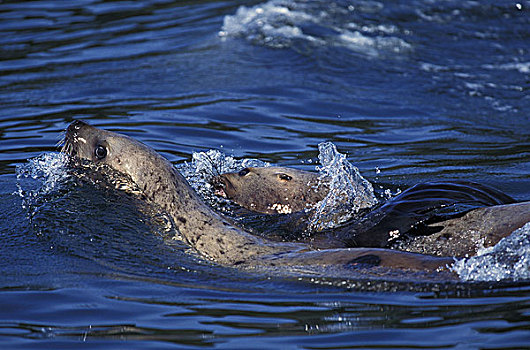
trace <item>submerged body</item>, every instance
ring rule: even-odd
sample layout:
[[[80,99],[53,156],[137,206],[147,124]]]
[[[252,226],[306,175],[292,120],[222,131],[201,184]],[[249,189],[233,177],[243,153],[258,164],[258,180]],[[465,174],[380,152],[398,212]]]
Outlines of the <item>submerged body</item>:
[[[402,252],[386,249],[362,248],[350,248],[314,250],[308,244],[276,242],[255,236],[241,229],[206,205],[172,164],[149,147],[127,136],[99,129],[80,121],[75,121],[67,128],[63,151],[89,165],[103,170],[109,168],[127,177],[142,197],[150,203],[157,206],[170,215],[175,226],[185,241],[201,255],[221,264],[238,266],[327,265],[362,266],[369,265],[421,270],[435,270],[453,262],[452,258],[439,258],[413,253]]]

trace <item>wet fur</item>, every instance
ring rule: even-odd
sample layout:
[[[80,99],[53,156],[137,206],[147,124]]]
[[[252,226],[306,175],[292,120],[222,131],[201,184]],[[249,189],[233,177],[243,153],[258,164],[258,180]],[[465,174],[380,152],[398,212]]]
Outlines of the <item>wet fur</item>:
[[[315,204],[323,199],[328,193],[328,185],[326,179],[320,179],[317,174],[292,168],[278,167],[248,167],[238,172],[222,174],[213,179],[213,183],[218,192],[242,206],[256,212],[268,214],[288,214],[309,209]]]
[[[366,265],[367,261],[378,266],[418,270],[433,270],[451,263],[453,258],[435,257],[386,249],[364,248],[350,248],[314,250],[307,244],[275,242],[255,236],[237,227],[229,220],[214,211],[204,203],[170,162],[147,146],[127,136],[99,129],[79,121],[75,121],[67,128],[63,151],[74,157],[96,165],[105,165],[127,176],[141,192],[142,198],[166,212],[172,217],[173,223],[187,243],[203,256],[221,264],[236,266],[334,265],[352,266],[357,264]],[[95,148],[102,145],[106,150],[106,156],[101,159],[96,156]]]

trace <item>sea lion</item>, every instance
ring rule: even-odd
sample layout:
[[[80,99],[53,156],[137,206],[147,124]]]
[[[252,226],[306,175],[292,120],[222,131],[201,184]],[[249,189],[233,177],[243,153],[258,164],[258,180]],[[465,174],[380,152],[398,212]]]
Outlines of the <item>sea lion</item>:
[[[238,172],[224,173],[213,178],[212,183],[218,195],[231,200],[243,207],[256,212],[268,214],[288,214],[309,209],[327,196],[329,189],[329,179],[317,173],[286,167],[272,166],[274,167],[247,167]],[[515,202],[512,198],[497,190],[484,185],[468,181],[438,181],[419,184],[408,189],[384,205],[393,207],[400,206],[406,201],[408,206],[415,202],[414,207],[418,210],[424,210],[430,207],[439,207],[458,204],[467,206],[480,205],[488,206],[506,204]]]
[[[435,257],[413,253],[395,251],[387,249],[361,248],[351,248],[320,250],[313,250],[308,244],[298,243],[274,242],[251,234],[234,225],[231,221],[216,212],[205,204],[171,163],[148,146],[125,135],[99,129],[81,121],[73,121],[66,130],[62,151],[70,155],[76,164],[89,166],[104,174],[106,168],[124,175],[131,182],[139,195],[171,216],[173,222],[183,239],[203,257],[224,265],[249,267],[258,266],[290,266],[297,265],[312,266],[340,265],[344,266],[375,265],[385,267],[432,271],[453,262],[453,258]]]
[[[237,172],[222,174],[214,178],[212,182],[217,194],[234,201],[243,207],[256,212],[268,214],[289,214],[309,209],[326,196],[329,190],[327,181],[319,178],[318,174],[293,168],[281,167],[247,167]]]
[[[296,226],[290,230],[304,233],[297,239],[308,240],[315,248],[346,247],[399,247],[399,249],[443,256],[458,256],[473,255],[482,241],[489,247],[530,220],[525,213],[526,205],[502,206],[516,202],[511,197],[497,190],[481,184],[460,180],[431,182],[415,185],[380,205],[362,212],[353,219],[337,228],[320,233],[307,234],[299,215],[290,216],[290,220],[283,220],[283,225]],[[308,210],[326,195],[329,188],[326,178],[321,179],[318,174],[284,167],[245,168],[241,172],[221,174],[213,180],[218,193],[234,201],[247,209],[268,214],[273,213],[271,203],[281,203],[282,207],[292,208],[286,213]],[[279,179],[279,174],[289,174],[288,178],[283,180]],[[283,196],[284,192],[297,194],[295,196]],[[480,208],[496,206],[488,211]],[[467,238],[462,232],[468,232]],[[479,223],[481,217],[485,222]]]

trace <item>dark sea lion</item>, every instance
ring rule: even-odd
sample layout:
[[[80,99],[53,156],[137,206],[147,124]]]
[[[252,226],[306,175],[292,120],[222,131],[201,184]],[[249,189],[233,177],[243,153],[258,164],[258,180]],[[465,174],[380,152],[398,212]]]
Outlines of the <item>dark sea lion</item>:
[[[391,246],[406,250],[442,256],[457,256],[474,255],[481,241],[488,246],[496,244],[501,238],[509,234],[530,220],[528,216],[530,212],[524,204],[515,206],[501,206],[515,202],[511,197],[497,190],[481,184],[467,181],[439,181],[415,185],[382,204],[362,213],[349,222],[337,228],[321,233],[312,233],[311,240],[314,247],[375,247],[382,248]],[[320,180],[318,174],[284,167],[245,168],[241,172],[222,174],[213,180],[217,189],[226,196],[247,209],[267,214],[274,213],[270,208],[276,208],[270,203],[281,203],[282,207],[290,208],[289,213],[308,209],[324,197],[329,189],[326,179]],[[299,215],[292,217],[290,227],[304,224]],[[304,239],[308,237],[303,226],[298,232],[305,232]],[[289,177],[281,181],[280,174],[285,174]],[[295,193],[296,196],[283,196],[284,193]],[[491,207],[495,208],[486,210],[481,207]]]
[[[354,248],[313,250],[308,244],[275,242],[253,235],[241,229],[206,205],[172,164],[148,146],[127,136],[99,129],[80,121],[74,121],[67,129],[62,150],[80,163],[96,169],[105,175],[105,168],[121,174],[129,180],[142,198],[169,214],[183,239],[202,256],[221,264],[236,266],[278,266],[283,265],[328,266],[364,266],[368,262],[376,266],[432,271],[453,262],[452,258],[430,256],[386,249]]]
[[[309,209],[326,196],[329,189],[326,181],[320,181],[318,174],[287,167],[247,167],[238,172],[221,174],[212,180],[217,194],[234,201],[243,207],[256,212],[268,214],[288,214]]]

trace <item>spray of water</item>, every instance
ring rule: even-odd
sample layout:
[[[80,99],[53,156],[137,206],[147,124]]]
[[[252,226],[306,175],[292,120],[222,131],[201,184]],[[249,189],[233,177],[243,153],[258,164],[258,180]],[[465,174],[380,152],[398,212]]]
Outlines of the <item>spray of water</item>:
[[[359,210],[372,207],[378,202],[374,193],[372,184],[361,175],[358,169],[347,160],[345,155],[338,152],[335,145],[330,142],[324,142],[319,144],[319,160],[321,165],[317,167],[322,181],[326,178],[329,185],[329,193],[324,199],[315,205],[310,219],[309,228],[312,231],[320,231],[324,229],[332,228],[352,218]]]
[[[462,280],[469,281],[479,281],[526,280],[530,279],[530,223],[516,230],[510,235],[504,238],[492,247],[480,249],[476,256],[461,259],[455,262],[452,267],[453,271],[457,273]]]

